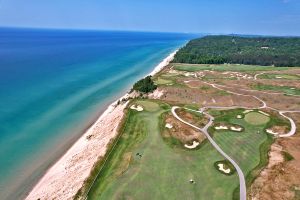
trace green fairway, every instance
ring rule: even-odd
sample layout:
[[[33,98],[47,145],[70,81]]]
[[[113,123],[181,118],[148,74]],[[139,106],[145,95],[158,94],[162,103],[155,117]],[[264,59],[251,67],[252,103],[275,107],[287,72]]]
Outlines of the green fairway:
[[[263,125],[267,123],[267,121],[268,123],[270,119],[269,117],[257,112],[250,112],[245,115],[244,120],[248,123],[252,125]]]
[[[206,199],[232,200],[233,190],[238,187],[238,178],[236,173],[230,176],[224,175],[215,169],[214,163],[224,159],[209,143],[205,143],[199,150],[194,151],[190,151],[180,148],[173,148],[166,144],[160,133],[160,129],[164,127],[164,124],[160,124],[161,114],[167,111],[167,105],[159,107],[156,111],[146,112],[141,112],[129,111],[127,119],[122,136],[106,165],[97,180],[89,195],[89,199],[190,199],[199,199],[200,196]],[[143,101],[143,106],[147,103],[153,104],[153,102]],[[192,178],[196,182],[192,184],[189,182]],[[140,105],[140,101],[135,103]]]
[[[281,92],[287,95],[300,95],[300,89],[290,86],[277,86],[269,85],[259,84],[255,84],[257,85],[253,85],[252,88],[258,90],[267,90],[277,92]]]
[[[265,127],[267,127],[274,122],[273,119],[260,125],[252,125],[244,119],[237,119],[236,116],[238,115],[242,115],[243,111],[242,109],[235,109],[237,110],[221,111],[215,111],[211,112],[215,117],[215,123],[220,123],[225,122],[239,125],[245,128],[243,132],[239,133],[234,132],[227,130],[217,131],[210,127],[210,133],[214,133],[213,134],[214,139],[225,152],[238,163],[245,175],[246,179],[247,186],[249,186],[256,176],[259,170],[267,164],[268,158],[268,151],[273,141],[272,136],[268,135],[264,132]],[[238,190],[236,190],[235,195],[238,195]]]
[[[139,105],[140,105],[147,111],[153,112],[159,110],[160,108],[158,104],[150,101],[142,100],[140,100],[135,102]]]
[[[291,69],[288,67],[280,67],[266,66],[246,65],[237,65],[233,64],[227,65],[207,65],[203,64],[195,65],[187,65],[181,64],[175,66],[175,69],[181,71],[186,71],[191,72],[207,70],[222,71],[236,71],[245,72],[264,71],[280,70],[284,70]]]
[[[263,75],[259,75],[258,78],[263,79],[273,79],[278,80],[282,79],[291,80],[300,80],[300,76],[295,74],[261,74]]]
[[[158,77],[156,81],[155,79],[155,83],[159,85],[162,85],[171,84],[174,82],[172,80],[166,79],[165,79]]]
[[[124,125],[121,137],[96,181],[89,195],[89,199],[199,199],[199,197],[205,197],[205,199],[224,200],[230,200],[237,197],[238,193],[238,180],[237,173],[224,174],[217,170],[216,165],[220,161],[226,164],[223,169],[232,168],[217,151],[213,148],[209,142],[204,142],[200,149],[191,151],[168,144],[161,136],[161,130],[165,129],[162,114],[171,111],[168,105],[157,102],[146,100],[139,100],[132,103],[144,106],[145,111],[139,112],[128,110],[127,119]],[[243,109],[227,111],[215,111],[211,112],[215,117],[215,123],[225,123],[236,124],[245,128],[244,131],[239,133],[228,130],[216,131],[212,126],[209,130],[217,144],[231,157],[238,163],[247,178],[247,185],[251,184],[259,169],[266,165],[268,149],[273,141],[272,136],[266,134],[264,130],[273,120],[260,125],[254,125],[247,122],[246,119],[237,119],[236,116],[243,113]],[[190,180],[196,181],[190,184]]]

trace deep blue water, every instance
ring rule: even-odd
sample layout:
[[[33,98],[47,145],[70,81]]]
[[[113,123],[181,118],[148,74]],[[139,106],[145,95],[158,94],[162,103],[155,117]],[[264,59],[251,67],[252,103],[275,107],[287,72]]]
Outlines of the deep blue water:
[[[13,199],[20,198],[45,171],[80,135],[91,121],[113,100],[131,87],[134,82],[151,71],[165,57],[194,36],[185,34],[99,31],[73,31],[0,28],[0,178],[0,199]]]

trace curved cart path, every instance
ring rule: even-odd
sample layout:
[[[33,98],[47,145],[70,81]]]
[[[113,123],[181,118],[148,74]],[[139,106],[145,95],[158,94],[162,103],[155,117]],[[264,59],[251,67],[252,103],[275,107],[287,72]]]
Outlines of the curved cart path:
[[[204,128],[200,128],[194,125],[187,122],[182,119],[176,114],[175,110],[179,108],[180,107],[175,106],[173,107],[172,108],[172,113],[174,117],[183,123],[192,127],[204,133],[207,138],[216,150],[224,157],[232,163],[236,170],[238,174],[240,186],[240,200],[246,200],[246,186],[245,179],[244,175],[242,171],[236,162],[221,149],[218,145],[212,138],[207,131],[208,128],[212,125],[214,118],[210,115],[207,113],[203,112],[205,115],[209,117],[209,121]]]
[[[284,111],[280,110],[267,106],[267,104],[265,101],[254,95],[243,94],[224,89],[222,88],[231,88],[230,86],[226,86],[217,84],[212,84],[204,81],[202,82],[210,86],[219,90],[225,91],[231,94],[242,96],[246,96],[254,98],[262,103],[262,106],[254,108],[250,108],[241,106],[220,107],[216,106],[209,106],[201,108],[202,113],[204,110],[209,108],[214,109],[233,109],[237,108],[252,109],[260,109],[267,108],[273,110],[277,112],[283,117],[289,120],[291,125],[291,129],[288,133],[279,135],[278,137],[289,137],[293,136],[296,132],[297,127],[293,119],[283,114],[286,113],[300,113],[300,110],[290,111]],[[242,89],[245,91],[250,91],[252,92],[257,90],[248,90]],[[271,93],[269,94],[273,94],[275,93]],[[261,91],[256,91],[259,92]],[[263,92],[266,93],[268,92]]]

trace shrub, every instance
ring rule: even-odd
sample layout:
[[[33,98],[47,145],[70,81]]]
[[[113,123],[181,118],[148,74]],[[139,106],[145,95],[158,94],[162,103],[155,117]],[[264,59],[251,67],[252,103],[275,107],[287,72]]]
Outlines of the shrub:
[[[156,86],[151,78],[151,76],[148,76],[144,78],[135,83],[133,87],[133,90],[138,91],[143,93],[147,93],[152,92],[157,89],[157,86]]]

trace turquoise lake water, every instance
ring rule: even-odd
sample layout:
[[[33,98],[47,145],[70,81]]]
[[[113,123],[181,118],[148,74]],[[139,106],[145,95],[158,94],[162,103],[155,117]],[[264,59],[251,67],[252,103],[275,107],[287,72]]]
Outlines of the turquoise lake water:
[[[51,30],[17,29],[0,28],[0,177],[0,199],[21,199],[51,164],[62,155],[65,150],[72,144],[106,107],[109,103],[127,91],[135,81],[147,74],[169,54],[186,43],[195,35],[163,33],[123,32],[101,31],[71,31]]]

